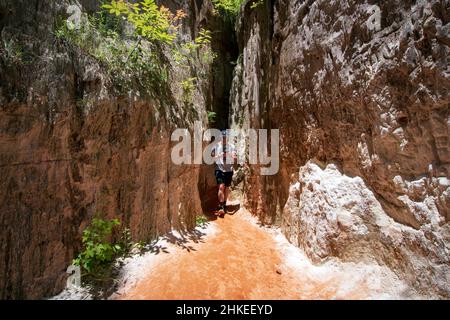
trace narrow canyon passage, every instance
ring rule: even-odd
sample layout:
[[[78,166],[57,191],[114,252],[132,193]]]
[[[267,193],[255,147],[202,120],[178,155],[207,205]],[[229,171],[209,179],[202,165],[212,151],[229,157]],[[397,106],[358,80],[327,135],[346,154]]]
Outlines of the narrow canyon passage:
[[[211,221],[200,231],[182,241],[175,237],[167,236],[155,246],[158,253],[131,262],[132,266],[125,266],[125,284],[110,299],[267,299],[271,300],[282,299],[367,299],[376,295],[382,298],[384,294],[392,298],[402,294],[385,292],[402,288],[402,284],[392,280],[392,274],[382,274],[377,270],[350,268],[342,270],[331,266],[321,267],[314,266],[276,230],[259,226],[244,208],[231,215],[226,215],[224,219]],[[373,283],[373,278],[382,279],[388,284]]]

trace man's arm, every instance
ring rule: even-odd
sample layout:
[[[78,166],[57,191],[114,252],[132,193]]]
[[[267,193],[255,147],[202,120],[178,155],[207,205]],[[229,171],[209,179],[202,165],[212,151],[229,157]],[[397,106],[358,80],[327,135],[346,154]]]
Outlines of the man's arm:
[[[223,156],[223,153],[216,154],[217,152],[217,147],[216,147],[212,149],[211,155],[213,159],[217,159]]]
[[[236,147],[233,145],[232,144],[231,151],[232,157],[235,161],[237,158],[237,154]]]

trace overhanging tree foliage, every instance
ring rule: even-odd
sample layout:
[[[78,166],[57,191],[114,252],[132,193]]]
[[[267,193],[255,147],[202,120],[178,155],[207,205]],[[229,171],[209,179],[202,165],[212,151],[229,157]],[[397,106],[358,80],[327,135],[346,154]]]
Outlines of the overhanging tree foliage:
[[[102,5],[102,7],[106,9],[112,14],[119,16],[123,16],[130,23],[134,26],[136,34],[151,41],[156,41],[168,44],[172,43],[176,36],[177,24],[178,21],[187,15],[181,10],[178,10],[175,15],[167,8],[163,6],[158,7],[154,0],[144,0],[135,4],[124,0],[112,0]]]

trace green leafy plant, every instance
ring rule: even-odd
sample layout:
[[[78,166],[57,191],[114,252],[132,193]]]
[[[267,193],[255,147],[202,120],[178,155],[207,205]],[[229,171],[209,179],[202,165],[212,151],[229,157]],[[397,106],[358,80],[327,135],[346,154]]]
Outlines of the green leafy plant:
[[[167,66],[162,62],[158,53],[157,45],[147,41],[142,41],[139,37],[132,34],[127,41],[127,35],[122,34],[123,31],[120,20],[115,16],[111,16],[108,12],[101,11],[92,15],[84,15],[78,28],[72,23],[64,19],[59,22],[55,29],[54,33],[56,38],[73,47],[81,50],[86,54],[90,55],[97,59],[105,68],[111,79],[114,86],[118,89],[119,93],[124,94],[133,89],[138,89],[142,92],[158,94],[168,79],[168,75]]]
[[[68,20],[60,19],[54,31],[54,34],[57,39],[64,40],[68,42],[75,40],[78,40],[76,36],[77,34],[75,29],[75,25],[70,21]]]
[[[200,62],[205,65],[209,65],[213,63],[214,59],[216,58],[216,54],[212,51],[210,44],[211,44],[212,38],[211,31],[202,28],[199,33],[198,37],[195,39],[195,43],[199,46],[200,57]]]
[[[76,259],[74,259],[73,264],[81,267],[86,273],[92,275],[98,273],[109,264],[119,255],[123,253],[125,249],[121,244],[113,242],[111,239],[113,230],[119,226],[120,226],[120,221],[116,219],[110,220],[104,220],[95,218],[92,221],[91,225],[86,228],[83,232],[82,241],[83,249],[79,254]]]
[[[12,39],[8,40],[3,40],[3,46],[2,51],[4,52],[3,57],[6,61],[7,63],[11,65],[16,64],[21,64],[23,63],[24,51],[23,47],[17,42]]]
[[[183,99],[184,104],[188,105],[192,105],[193,93],[195,89],[195,83],[197,80],[197,78],[196,77],[192,77],[182,81],[182,83],[181,84],[183,92],[182,101]]]
[[[132,249],[134,248],[138,250],[139,252],[143,252],[146,248],[146,243],[142,241],[138,241],[140,242],[134,243],[132,245]]]
[[[118,244],[120,247],[122,251],[121,253],[124,254],[126,254],[130,252],[132,248],[136,246],[138,244],[134,244],[132,240],[131,231],[129,228],[124,228],[121,235],[120,240],[119,238]]]
[[[232,20],[234,20],[239,13],[241,5],[243,4],[245,0],[212,0],[215,9]],[[253,0],[250,7],[251,9],[255,9],[256,8],[264,3],[264,0]]]
[[[254,0],[253,3],[252,3],[250,8],[253,9],[257,8],[258,7],[264,3],[264,0]]]
[[[197,226],[201,226],[205,225],[208,221],[207,217],[203,216],[205,215],[201,215],[196,217],[196,224]]]
[[[212,0],[214,7],[224,14],[234,17],[239,13],[240,7],[244,0]]]
[[[195,58],[199,56],[201,64],[208,65],[212,63],[216,56],[212,50],[210,46],[211,41],[212,37],[211,35],[211,31],[202,28],[199,32],[199,36],[192,41],[185,42],[178,47],[173,48],[173,53],[174,59],[178,64],[183,66],[188,67],[188,65],[193,63]]]
[[[129,23],[130,23],[134,26],[136,34],[149,40],[168,44],[172,43],[176,36],[175,32],[178,28],[177,21],[187,16],[183,11],[179,10],[176,14],[172,14],[169,9],[163,6],[158,6],[154,0],[144,0],[135,4],[124,0],[111,0],[101,6],[107,10],[112,14],[125,17]]]
[[[195,43],[199,45],[205,45],[210,44],[212,39],[211,32],[210,30],[207,30],[203,28],[200,29],[198,37],[195,39]]]
[[[212,111],[207,111],[207,114],[208,122],[211,124],[215,123],[217,117],[217,113]]]

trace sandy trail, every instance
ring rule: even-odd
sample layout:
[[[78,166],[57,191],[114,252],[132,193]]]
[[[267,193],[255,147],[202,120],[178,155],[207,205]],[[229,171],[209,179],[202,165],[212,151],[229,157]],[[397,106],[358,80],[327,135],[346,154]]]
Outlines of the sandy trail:
[[[145,278],[122,298],[127,299],[267,299],[298,298],[300,293],[295,290],[295,277],[283,267],[282,262],[271,236],[241,217],[243,212],[239,211],[233,216],[227,215],[224,219],[220,219],[210,222],[216,225],[218,232],[205,242],[191,242],[186,245],[191,247],[189,251],[181,247],[166,255],[165,259],[157,264]]]
[[[318,267],[313,265],[294,247],[285,241],[280,234],[257,225],[249,213],[244,210],[240,210],[233,215],[226,215],[224,219],[211,220],[206,228],[213,231],[208,234],[198,233],[185,239],[166,237],[158,249],[158,253],[152,255],[149,261],[141,263],[138,267],[134,266],[134,274],[140,274],[139,280],[134,279],[134,284],[126,283],[111,299],[270,299],[347,299],[392,298],[399,297],[402,284],[388,271],[378,266],[369,268],[352,265],[344,268],[332,265]],[[396,292],[387,292],[395,288]],[[136,278],[133,274],[128,278]]]

